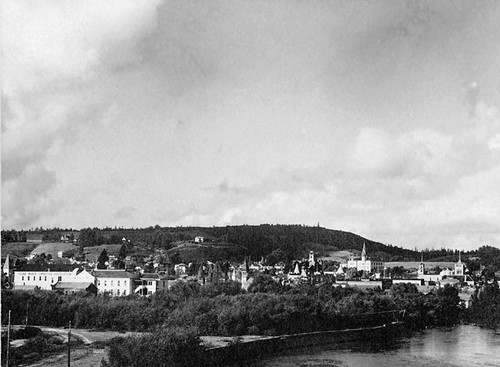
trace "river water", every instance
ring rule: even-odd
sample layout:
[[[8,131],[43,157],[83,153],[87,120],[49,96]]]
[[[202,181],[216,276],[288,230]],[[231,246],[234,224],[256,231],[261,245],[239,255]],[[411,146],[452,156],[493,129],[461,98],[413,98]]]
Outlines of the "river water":
[[[312,367],[320,366],[351,367],[365,366],[378,367],[456,367],[491,366],[500,367],[500,334],[496,334],[490,330],[470,325],[461,325],[456,327],[447,329],[432,329],[414,334],[410,337],[403,337],[397,341],[388,345],[382,341],[363,345],[357,345],[327,348],[327,347],[313,351],[302,350],[291,354],[276,356],[254,363],[253,367],[280,367],[289,366]]]

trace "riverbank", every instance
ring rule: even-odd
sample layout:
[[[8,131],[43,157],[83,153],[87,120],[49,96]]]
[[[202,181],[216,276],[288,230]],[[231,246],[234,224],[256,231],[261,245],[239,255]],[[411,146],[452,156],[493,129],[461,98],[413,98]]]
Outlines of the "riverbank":
[[[264,358],[258,361],[243,363],[248,367],[318,366],[352,367],[361,366],[384,367],[436,367],[474,367],[497,366],[500,359],[500,335],[496,335],[493,330],[471,325],[456,325],[458,326],[429,329],[413,333],[412,335],[394,339],[393,343],[385,343],[376,340],[372,343],[348,343],[338,346],[310,349],[304,349],[286,352]]]
[[[252,340],[247,340],[234,338],[229,345],[212,347],[205,350],[204,354],[206,358],[206,365],[212,366],[231,365],[242,361],[257,360],[277,354],[292,350],[298,350],[310,347],[316,347],[320,345],[334,345],[338,346],[348,342],[362,342],[374,340],[384,340],[388,342],[403,334],[403,324],[398,322],[394,322],[389,324],[373,327],[350,329],[314,332],[286,335],[282,335],[274,337],[256,338]]]

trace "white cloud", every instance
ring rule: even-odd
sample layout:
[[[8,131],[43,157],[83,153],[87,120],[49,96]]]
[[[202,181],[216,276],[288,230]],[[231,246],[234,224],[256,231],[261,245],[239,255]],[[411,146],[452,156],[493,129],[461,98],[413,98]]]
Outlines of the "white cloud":
[[[51,155],[57,155],[57,147],[74,142],[82,126],[101,120],[108,122],[113,118],[112,103],[100,100],[91,89],[100,82],[99,68],[106,63],[107,50],[117,43],[129,42],[133,45],[154,28],[157,1],[4,1],[2,5],[2,104],[10,111],[2,120],[2,204],[3,221],[5,226],[27,225],[35,222],[45,211],[54,212],[57,200],[46,195],[57,183],[57,173],[50,169],[47,159]],[[45,204],[37,206],[41,199]]]

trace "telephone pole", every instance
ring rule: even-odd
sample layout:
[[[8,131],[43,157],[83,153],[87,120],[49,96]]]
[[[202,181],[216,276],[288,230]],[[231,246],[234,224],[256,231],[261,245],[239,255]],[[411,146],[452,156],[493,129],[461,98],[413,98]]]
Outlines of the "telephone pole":
[[[11,310],[9,310],[8,315],[8,320],[7,339],[7,343],[6,362],[6,366],[8,367],[9,365],[9,361],[10,343],[10,336],[11,318]]]
[[[67,349],[68,357],[68,367],[70,367],[70,349],[71,333],[71,321],[69,321],[68,339]]]

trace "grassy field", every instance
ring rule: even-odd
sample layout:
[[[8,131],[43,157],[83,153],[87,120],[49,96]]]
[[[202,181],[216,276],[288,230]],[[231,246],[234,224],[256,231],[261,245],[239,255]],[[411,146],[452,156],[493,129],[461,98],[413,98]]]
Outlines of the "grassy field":
[[[39,244],[34,243],[18,242],[13,242],[11,243],[2,243],[1,250],[1,256],[6,257],[10,253],[11,258],[20,257],[24,257],[30,254]]]
[[[78,250],[78,246],[75,245],[70,243],[54,242],[50,242],[46,243],[43,243],[38,245],[32,252],[38,255],[42,254],[43,253],[48,256],[50,254],[53,258],[57,258],[58,256],[58,252],[61,251],[65,252],[66,251],[74,250]]]
[[[360,252],[356,250],[344,250],[342,251],[336,251],[330,252],[328,256],[323,257],[320,259],[327,260],[336,261],[342,263],[344,263],[352,256],[353,252],[356,254]]]

